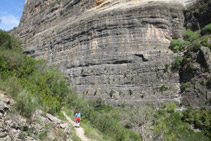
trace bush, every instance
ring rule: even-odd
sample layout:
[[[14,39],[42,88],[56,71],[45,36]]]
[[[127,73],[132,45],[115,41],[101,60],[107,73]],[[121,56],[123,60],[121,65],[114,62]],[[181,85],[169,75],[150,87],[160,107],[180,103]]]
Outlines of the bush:
[[[69,102],[70,98],[71,91],[69,89],[66,85],[66,81],[63,76],[52,68],[47,66],[46,61],[37,60],[37,61],[25,55],[20,48],[20,42],[10,35],[3,31],[0,31],[0,60],[0,69],[1,79],[7,80],[7,78],[14,78],[18,84],[23,90],[27,96],[29,102],[35,98],[36,98],[39,103],[43,108],[47,112],[49,112],[53,114],[60,111],[62,105]],[[23,110],[30,111],[31,109],[33,112],[33,108],[29,106],[28,110],[24,104],[28,103],[24,103],[23,94],[19,94],[18,92],[11,92],[10,94],[13,98],[17,98],[18,104],[16,109],[22,113]],[[32,114],[24,114],[22,115],[28,117]],[[13,90],[12,86],[6,85]],[[21,100],[23,104],[21,106]],[[68,97],[68,99],[65,98]],[[30,92],[30,97],[29,95]]]
[[[180,69],[183,61],[183,57],[181,56],[177,56],[174,58],[174,62],[172,66],[174,68],[172,69],[179,70]]]
[[[187,88],[191,86],[191,83],[189,82],[184,82],[186,83],[181,83],[181,87],[180,85],[181,92],[185,92]]]
[[[166,104],[166,110],[170,113],[174,113],[177,107],[178,106],[174,103],[173,102]]]
[[[133,90],[129,89],[129,94],[130,96],[133,95]]]
[[[211,49],[211,45],[208,41],[208,38],[204,38],[203,40],[202,38],[201,45],[202,45],[207,47]]]
[[[176,39],[178,40],[172,40],[170,44],[170,49],[175,52],[178,52],[183,50],[184,48],[184,46],[186,46],[190,44],[190,42],[188,41],[184,41],[180,39]]]
[[[211,138],[211,119],[210,121],[211,115],[211,111],[210,107],[209,109],[201,108],[203,109],[193,109],[190,107],[189,106],[186,111],[184,111],[182,120],[183,119],[184,121],[194,125],[194,127],[199,129],[203,131],[202,132],[208,137]]]
[[[174,110],[175,108],[175,104],[168,104],[163,107],[164,108],[159,109],[155,115],[154,125],[154,129],[155,133],[154,140],[174,141],[177,140],[185,140],[189,141],[194,140],[199,140],[208,141],[209,139],[208,137],[204,136],[204,134],[200,132],[196,133],[192,130],[189,124],[183,121],[185,117],[183,117],[182,113]]]
[[[31,117],[31,116],[36,109],[38,108],[39,104],[39,102],[37,98],[32,96],[32,95],[24,91],[23,91],[15,98],[16,102],[14,105],[14,107],[19,113],[21,115],[28,118]]]
[[[0,71],[3,73],[7,73],[7,75],[11,75],[15,76],[19,78],[25,78],[30,75],[31,75],[35,68],[35,63],[36,61],[29,57],[25,55],[20,53],[13,50],[9,50],[5,49],[6,50],[1,50],[0,55]]]
[[[162,87],[161,85],[160,90],[161,92],[169,90],[168,89],[168,88],[166,84],[162,84]]]
[[[203,35],[207,34],[211,34],[211,24],[208,25],[206,25],[201,31],[202,36]]]
[[[21,42],[19,40],[15,39],[15,37],[11,35],[10,35],[6,32],[2,30],[0,30],[0,49],[10,49],[21,50],[20,46],[21,44]]]
[[[200,50],[201,46],[201,44],[197,43],[195,44],[191,47],[191,48],[193,52],[196,52]]]
[[[47,70],[43,72],[38,74],[39,73],[34,72],[32,76],[28,78],[27,82],[31,82],[25,85],[25,88],[33,94],[39,97],[40,101],[43,106],[45,110],[45,111],[49,112],[53,114],[60,111],[62,104],[67,102],[66,98],[71,92],[67,86],[66,85],[66,81],[62,76],[62,75],[55,71],[51,69],[47,69]]]
[[[6,91],[10,96],[15,97],[20,93],[23,89],[22,85],[20,84],[16,77],[8,77],[7,75],[7,77],[0,75],[0,90]]]
[[[189,29],[185,31],[187,32],[184,33],[184,35],[185,40],[187,40],[191,42],[192,42],[197,39],[201,36],[200,34],[192,31],[192,30]]]

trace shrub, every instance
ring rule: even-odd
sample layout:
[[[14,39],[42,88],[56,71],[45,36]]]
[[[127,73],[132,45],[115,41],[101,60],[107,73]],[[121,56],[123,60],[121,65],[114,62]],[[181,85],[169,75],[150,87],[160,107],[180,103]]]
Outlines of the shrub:
[[[187,40],[191,42],[192,42],[197,39],[202,35],[198,34],[200,33],[194,32],[193,31],[189,29],[185,31],[187,32],[184,33],[184,35],[185,40]]]
[[[113,97],[114,91],[115,90],[111,89],[109,94],[111,98]]]
[[[194,125],[194,127],[199,129],[202,130],[203,133],[210,138],[211,136],[210,129],[211,131],[211,119],[210,121],[211,113],[211,109],[204,109],[206,108],[198,109],[193,109],[190,107],[188,107],[186,111],[184,111],[182,120],[183,119],[184,121]]]
[[[127,130],[127,132],[129,135],[129,139],[133,140],[134,141],[141,141],[140,135],[137,133],[136,133],[132,130]]]
[[[207,34],[211,34],[211,24],[208,25],[206,25],[201,31],[202,36],[203,35]]]
[[[170,141],[181,140],[202,140],[207,141],[210,139],[203,135],[205,134],[200,132],[196,133],[190,128],[190,125],[183,121],[184,118],[181,112],[173,110],[175,109],[175,104],[168,104],[163,107],[164,108],[159,109],[155,115],[154,125],[154,129],[155,133],[154,140],[166,140]]]
[[[211,49],[211,45],[208,41],[208,38],[204,38],[201,42],[201,45],[205,46]]]
[[[172,113],[176,111],[174,110],[178,107],[177,106],[175,103],[171,102],[171,103],[166,104],[166,108],[168,112]]]
[[[201,48],[201,44],[197,43],[195,44],[191,47],[192,51],[196,52]]]
[[[20,46],[21,44],[21,42],[19,40],[15,39],[15,37],[11,35],[10,35],[6,32],[2,30],[0,30],[0,49],[12,49],[21,50]]]
[[[181,83],[180,90],[181,88],[181,92],[187,91],[185,90],[192,85],[191,84],[190,82],[184,82],[186,83]]]
[[[41,103],[46,111],[52,113],[52,114],[60,111],[62,104],[67,102],[67,100],[64,100],[71,92],[67,86],[65,84],[66,82],[64,78],[58,73],[51,69],[49,69],[44,72],[38,74],[35,72],[33,76],[29,77],[29,79],[30,83],[27,83],[25,86],[26,89],[31,92],[35,95],[39,96]]]
[[[166,84],[162,84],[162,87],[161,85],[160,90],[161,92],[169,90],[168,89],[168,88]]]
[[[129,94],[130,96],[133,95],[133,90],[129,89]]]
[[[13,50],[9,50],[5,49],[7,50],[1,50],[0,55],[0,63],[1,61],[0,67],[0,71],[8,74],[9,75],[13,75],[19,78],[25,78],[33,72],[35,68],[35,63],[36,61],[29,57]]]
[[[181,40],[182,39],[178,39],[176,40],[172,40],[170,44],[170,49],[175,52],[177,52],[182,51],[183,47],[190,44],[190,42]]]
[[[43,106],[44,110],[53,114],[60,111],[62,105],[66,103],[70,103],[70,101],[74,98],[70,98],[69,94],[72,94],[68,87],[66,85],[66,81],[62,75],[54,70],[52,67],[48,67],[46,61],[39,60],[37,61],[23,54],[22,50],[18,49],[20,44],[14,37],[6,33],[7,32],[0,31],[0,40],[1,44],[0,49],[0,70],[1,78],[7,82],[8,78],[14,78],[18,84],[16,85],[21,87],[24,90],[29,102],[35,98],[36,98],[39,104]],[[15,99],[17,96],[17,102],[16,109],[22,113],[23,110],[30,111],[31,109],[33,112],[33,108],[29,106],[29,109],[26,108],[25,104],[27,104],[22,97],[24,97],[23,94],[18,95],[18,92],[13,92],[13,86],[6,85],[12,89],[11,94]],[[22,114],[27,117],[28,117],[32,114],[27,114]],[[21,100],[23,104],[21,106]]]
[[[169,69],[170,65],[168,64],[166,64],[164,69],[164,73],[167,73]]]
[[[21,115],[28,118],[31,117],[32,113],[38,108],[39,104],[39,102],[37,98],[32,96],[32,95],[24,91],[23,91],[15,98],[16,102],[14,105],[14,107],[19,113]]]
[[[174,68],[172,69],[179,70],[180,69],[182,64],[183,58],[182,56],[177,56],[174,58],[174,62],[172,66]]]

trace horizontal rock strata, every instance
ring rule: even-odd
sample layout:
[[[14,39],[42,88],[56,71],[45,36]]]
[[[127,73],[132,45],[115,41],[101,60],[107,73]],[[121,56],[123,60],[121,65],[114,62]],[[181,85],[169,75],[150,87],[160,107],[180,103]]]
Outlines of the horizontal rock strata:
[[[56,65],[68,80],[68,85],[73,89],[77,91],[88,99],[102,98],[107,101],[113,104],[130,103],[158,103],[166,101],[179,101],[179,78],[177,73],[169,72],[168,65],[172,62],[174,55],[168,48],[171,38],[180,38],[184,30],[183,28],[184,18],[181,4],[173,3],[170,1],[164,3],[152,1],[126,0],[122,0],[115,1],[109,0],[97,5],[95,0],[40,0],[36,1],[28,0],[25,5],[25,9],[22,18],[21,23],[15,32],[19,38],[23,41],[25,52],[35,58],[47,60],[50,65]]]

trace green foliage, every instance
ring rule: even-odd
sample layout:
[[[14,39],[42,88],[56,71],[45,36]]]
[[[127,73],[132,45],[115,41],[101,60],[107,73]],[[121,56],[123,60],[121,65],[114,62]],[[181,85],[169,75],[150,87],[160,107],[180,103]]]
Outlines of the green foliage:
[[[208,141],[209,139],[200,132],[196,133],[191,129],[189,124],[183,121],[184,118],[181,112],[177,111],[175,111],[176,105],[172,103],[165,105],[163,108],[159,109],[155,115],[155,118],[154,125],[155,123],[154,130],[156,134],[156,135],[153,140],[173,141],[178,140],[185,140],[190,141],[195,140],[193,141],[201,140]]]
[[[189,45],[191,43],[188,41],[184,41],[180,39],[175,39],[177,40],[172,40],[170,44],[170,49],[175,52],[178,52],[183,50],[185,46]]]
[[[128,135],[129,135],[129,139],[136,141],[141,141],[140,135],[137,133],[136,133],[132,130],[126,130]]]
[[[211,35],[206,35],[208,36],[204,36],[201,40],[200,44],[211,49],[211,44],[209,40],[211,40]]]
[[[181,82],[180,90],[181,88],[181,92],[185,92],[186,89],[191,86],[191,83],[189,82],[183,82],[182,84]]]
[[[34,71],[34,75],[30,77],[29,78],[30,83],[25,84],[25,88],[29,91],[30,91],[35,95],[39,96],[39,98],[42,103],[42,105],[47,112],[54,113],[59,112],[61,108],[63,102],[66,96],[71,92],[65,84],[66,84],[66,82],[64,78],[58,73],[51,69],[48,69],[47,71],[37,73],[35,72]]]
[[[107,105],[101,100],[103,99],[98,99],[95,101],[90,101],[87,103],[82,99],[77,99],[75,103],[74,102],[74,107],[75,109],[79,109],[82,114],[82,123],[86,123],[85,124],[88,122],[95,128],[106,135],[116,140],[123,141],[123,140],[128,141],[136,141],[141,140],[140,136],[138,134],[131,130],[127,129],[123,126],[120,123],[120,116],[119,114],[123,112],[121,109],[112,107],[113,106]]]
[[[76,98],[75,94],[72,95],[72,91],[67,87],[65,78],[59,73],[55,71],[52,67],[48,67],[46,61],[38,60],[37,61],[25,55],[20,48],[20,42],[10,35],[3,31],[0,31],[0,62],[0,80],[4,82],[0,84],[0,87],[4,88],[5,87],[9,88],[9,93],[17,102],[15,108],[19,113],[28,118],[30,117],[32,112],[37,108],[41,108],[47,112],[54,114],[60,111],[62,105],[67,104],[73,104],[73,99]],[[12,78],[14,82],[9,82]],[[21,92],[17,90],[22,89]],[[10,85],[14,83],[16,85]],[[14,88],[19,87],[16,89]]]
[[[26,139],[27,136],[31,136],[32,135],[34,130],[31,128],[25,126],[21,126],[20,129],[19,138],[23,140],[27,140]]]
[[[202,108],[204,109],[193,109],[190,107],[188,107],[188,108],[184,113],[183,119],[184,121],[194,125],[194,127],[199,129],[202,130],[203,133],[210,138],[211,138],[211,111],[210,107],[209,109]]]
[[[36,61],[29,57],[25,55],[20,53],[13,50],[9,50],[5,49],[7,50],[1,50],[0,55],[0,70],[1,72],[6,74],[7,75],[11,75],[15,76],[19,78],[24,78],[30,75],[31,75],[35,68],[35,63]]]
[[[161,92],[169,90],[168,89],[168,88],[166,84],[162,84],[162,87],[161,85],[160,90]]]
[[[206,25],[201,31],[202,36],[203,35],[207,34],[211,34],[211,24],[208,25]]]
[[[129,92],[130,96],[133,95],[133,90],[129,89]]]
[[[109,97],[113,97],[114,91],[112,88],[109,95],[111,96]]]
[[[192,46],[191,47],[192,51],[195,52],[199,51],[201,47],[201,44],[197,43]]]
[[[177,107],[178,106],[174,103],[172,102],[170,103],[169,103],[165,105],[167,112],[172,113],[174,113]]]
[[[168,64],[165,65],[164,73],[167,73],[169,69],[170,65]]]
[[[37,99],[30,94],[23,91],[24,92],[22,92],[15,98],[16,102],[14,105],[14,107],[19,113],[21,115],[28,118],[31,117],[31,116],[33,113],[37,108],[39,104]]]
[[[195,32],[191,31],[193,30],[187,29],[185,33],[184,34],[184,39],[189,41],[192,42],[197,39],[201,36],[199,33]]]
[[[22,86],[19,82],[16,77],[9,77],[5,78],[5,76],[0,75],[0,89],[5,91],[13,97],[16,97],[19,93],[23,91],[23,87]]]
[[[42,130],[38,133],[38,138],[40,139],[44,139],[47,135],[48,130],[46,129]]]
[[[57,114],[56,112],[56,116],[60,119],[65,121],[66,119],[63,113],[62,112],[58,112]]]
[[[21,42],[19,40],[15,39],[15,37],[11,35],[10,35],[6,32],[2,30],[0,30],[0,50],[3,49],[8,49],[21,50],[20,46],[21,44]]]
[[[177,56],[174,58],[174,62],[172,66],[174,68],[172,69],[179,70],[180,69],[182,64],[183,58],[182,56]]]
[[[125,140],[125,141],[129,140],[133,140],[135,141],[140,140],[140,136],[132,131],[124,128],[119,124],[118,123],[118,118],[109,113],[95,112],[95,114],[91,118],[91,122],[94,126],[96,128],[100,131],[110,136],[114,137],[117,141],[121,141]]]

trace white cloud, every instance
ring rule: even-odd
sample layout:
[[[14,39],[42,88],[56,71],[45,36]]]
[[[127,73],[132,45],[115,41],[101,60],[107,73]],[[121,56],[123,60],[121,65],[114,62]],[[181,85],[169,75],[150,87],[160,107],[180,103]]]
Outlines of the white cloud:
[[[13,29],[13,28],[18,26],[19,24],[19,20],[20,22],[19,18],[16,17],[12,15],[6,15],[8,16],[4,16],[0,17],[1,21],[0,25],[0,29],[6,30],[7,31]]]

